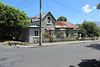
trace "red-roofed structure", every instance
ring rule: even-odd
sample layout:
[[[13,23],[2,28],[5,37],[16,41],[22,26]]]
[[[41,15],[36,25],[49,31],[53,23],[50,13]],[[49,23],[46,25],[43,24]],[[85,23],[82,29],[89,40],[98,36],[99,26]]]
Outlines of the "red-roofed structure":
[[[63,32],[64,37],[65,36],[70,36],[68,35],[72,36],[70,35],[76,35],[77,37],[78,33],[77,35],[78,27],[73,24],[69,22],[61,21],[56,21],[56,32],[60,32],[58,31]]]

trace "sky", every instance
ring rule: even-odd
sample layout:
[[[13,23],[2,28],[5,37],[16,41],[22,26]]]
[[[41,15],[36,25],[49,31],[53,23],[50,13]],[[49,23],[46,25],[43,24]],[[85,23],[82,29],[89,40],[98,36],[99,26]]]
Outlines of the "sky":
[[[85,21],[83,20],[90,21],[100,21],[100,10],[98,10],[96,9],[96,5],[100,3],[100,0],[42,0],[42,13],[45,13],[50,11],[51,13],[55,18],[56,19],[60,17],[61,16],[63,16],[67,18],[69,22],[73,23],[74,24],[81,24]],[[18,9],[18,7],[21,11],[24,10],[28,17],[33,17],[40,14],[39,11],[40,13],[40,0],[2,0],[0,1],[6,5],[7,4],[11,6],[13,6]]]

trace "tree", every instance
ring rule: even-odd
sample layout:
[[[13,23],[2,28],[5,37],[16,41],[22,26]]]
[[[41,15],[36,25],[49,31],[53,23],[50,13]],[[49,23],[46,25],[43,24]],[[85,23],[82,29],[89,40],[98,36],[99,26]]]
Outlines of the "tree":
[[[56,20],[59,21],[67,21],[67,18],[63,16],[61,16]]]
[[[97,9],[100,9],[100,2],[97,6]]]
[[[99,29],[97,25],[95,23],[91,22],[84,21],[82,25],[83,29],[85,29],[87,31],[87,35],[90,36],[98,36],[99,34]]]
[[[87,32],[84,28],[80,28],[78,32],[79,35],[80,33],[82,37],[86,37],[84,36],[88,33]]]
[[[27,17],[25,12],[24,11],[20,11],[20,10],[8,5],[4,5],[0,0],[0,38],[3,39],[8,39],[12,40],[13,39],[17,40],[19,37],[22,31],[26,28],[27,28],[30,23],[28,20],[28,17]]]

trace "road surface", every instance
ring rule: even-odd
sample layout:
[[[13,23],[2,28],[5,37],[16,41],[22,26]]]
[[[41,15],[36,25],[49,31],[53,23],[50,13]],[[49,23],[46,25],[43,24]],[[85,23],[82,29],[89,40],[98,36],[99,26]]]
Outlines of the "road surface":
[[[11,46],[4,46],[0,45],[0,67],[70,67],[71,65],[75,65],[73,66],[78,67],[78,65],[81,61],[83,59],[95,59],[99,60],[100,58],[100,42],[91,42],[89,43],[73,44],[69,45],[53,46],[46,47],[30,48],[18,48],[13,46],[9,47]]]

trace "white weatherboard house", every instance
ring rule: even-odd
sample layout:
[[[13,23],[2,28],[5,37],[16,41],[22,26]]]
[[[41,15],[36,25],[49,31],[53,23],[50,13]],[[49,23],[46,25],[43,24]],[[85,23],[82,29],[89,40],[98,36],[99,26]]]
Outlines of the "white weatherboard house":
[[[78,27],[69,22],[56,21],[56,20],[50,12],[48,12],[43,14],[42,15],[42,35],[45,33],[47,33],[56,37],[58,31],[59,32],[63,32],[63,34],[60,34],[67,37],[69,35],[75,35],[76,36],[77,35],[77,31]],[[40,19],[40,15],[34,17],[30,17],[32,18],[28,20],[31,21],[31,26],[30,24],[29,28],[24,31],[23,32],[23,33],[20,38],[20,40],[27,42],[35,42],[39,41],[39,33]]]
[[[22,40],[28,42],[34,42],[39,40],[39,28],[40,24],[39,26],[40,20],[40,16],[39,15],[34,17],[33,17],[30,19],[31,23],[31,24],[28,29],[24,31],[20,38],[20,40]],[[50,12],[48,12],[43,14],[42,15],[42,34],[48,32],[50,34],[55,35],[55,28],[56,20]]]

